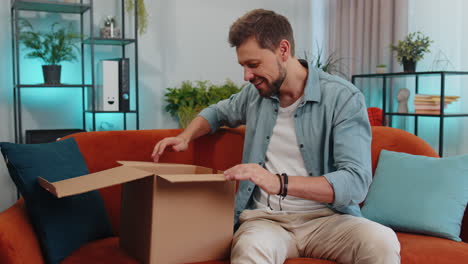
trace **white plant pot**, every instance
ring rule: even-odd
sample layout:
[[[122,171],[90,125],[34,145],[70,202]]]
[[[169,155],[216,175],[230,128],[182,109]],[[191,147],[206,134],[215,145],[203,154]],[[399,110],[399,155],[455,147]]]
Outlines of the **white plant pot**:
[[[376,73],[379,74],[387,73],[387,68],[385,67],[376,67]]]

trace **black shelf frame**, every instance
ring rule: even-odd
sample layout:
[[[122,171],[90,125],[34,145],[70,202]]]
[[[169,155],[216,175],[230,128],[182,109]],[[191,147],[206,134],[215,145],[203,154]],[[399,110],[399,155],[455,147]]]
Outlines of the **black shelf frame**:
[[[125,38],[125,1],[121,0],[121,25],[122,38],[110,38],[110,39],[95,37],[93,28],[94,24],[94,17],[93,0],[89,0],[85,4],[83,0],[78,3],[69,3],[47,0],[12,0],[10,9],[11,13],[11,19],[13,78],[14,123],[15,143],[23,143],[23,135],[21,90],[25,88],[31,89],[46,88],[80,88],[82,96],[82,124],[83,130],[87,130],[86,123],[86,114],[92,114],[91,131],[96,131],[96,114],[115,113],[123,113],[124,130],[127,130],[127,114],[136,114],[135,126],[138,131],[139,127],[139,102],[138,59],[138,1],[134,0],[134,38]],[[59,13],[76,14],[80,16],[81,54],[81,84],[23,84],[20,79],[19,38],[19,27],[18,23],[20,11],[48,12]],[[125,58],[125,47],[130,44],[134,44],[134,84],[135,110],[125,112],[115,111],[98,111],[95,95],[97,90],[95,71],[95,45],[114,46],[121,46],[121,58]],[[84,22],[85,20],[84,15],[89,11],[89,28],[90,36],[84,40],[83,34],[85,27]],[[91,62],[91,84],[85,84],[85,65]],[[86,92],[90,92],[93,99],[91,109],[87,109]],[[91,58],[89,62],[85,62],[85,45],[89,46]]]
[[[468,72],[464,71],[427,71],[425,72],[405,72],[391,73],[371,74],[363,74],[353,75],[352,78],[366,78],[370,77],[371,78],[380,77],[384,77],[405,76],[413,76],[432,75],[437,76],[442,74],[445,75],[468,75]]]
[[[129,111],[101,111],[99,110],[95,111],[87,110],[84,112],[89,113],[135,113],[138,112],[133,110]]]
[[[79,3],[68,3],[56,1],[52,1],[42,0],[43,1],[35,0],[34,1],[28,0],[14,0],[12,4],[12,9],[26,11],[39,11],[57,13],[82,14],[91,8],[90,4],[83,4],[82,1]]]
[[[93,87],[93,85],[74,84],[21,84],[14,87],[19,88],[74,88],[89,87]]]
[[[91,44],[92,41],[94,44],[95,45],[106,45],[119,46],[123,46],[135,43],[135,39],[131,39],[111,38],[98,38],[90,39],[92,38],[88,38],[83,41],[84,44]]]
[[[440,76],[440,92],[441,102],[445,102],[445,81],[447,76],[457,76],[468,75],[468,71],[429,71],[425,72],[406,72],[394,73],[372,74],[365,74],[353,75],[351,79],[352,84],[356,84],[356,79],[375,78],[382,78],[382,119],[384,123],[387,115],[389,118],[388,126],[392,127],[392,116],[409,116],[414,117],[414,134],[418,136],[418,121],[419,117],[432,117],[439,118],[439,126],[438,153],[441,158],[443,156],[444,138],[444,119],[447,117],[468,117],[468,113],[445,113],[444,104],[440,104],[440,114],[403,113],[400,113],[391,111],[387,111],[387,82],[390,78],[407,77],[415,77],[415,93],[419,94],[419,80],[420,76]]]

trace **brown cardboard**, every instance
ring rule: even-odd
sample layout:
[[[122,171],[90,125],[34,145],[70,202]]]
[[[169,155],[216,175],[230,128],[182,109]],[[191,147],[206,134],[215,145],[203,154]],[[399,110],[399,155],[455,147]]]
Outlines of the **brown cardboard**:
[[[40,177],[39,181],[40,185],[59,198],[118,184],[122,184],[122,198],[120,236],[121,247],[142,263],[158,264],[185,263],[224,259],[228,258],[233,232],[235,182],[227,182],[220,171],[192,165],[127,161],[121,161],[122,166],[99,172],[57,182],[51,183]]]
[[[152,176],[153,173],[125,166],[119,166],[121,167],[112,168],[107,170],[65,180],[57,182],[51,183],[40,177],[38,179],[40,185],[47,190],[59,198],[87,192],[98,189],[127,182],[145,177]]]

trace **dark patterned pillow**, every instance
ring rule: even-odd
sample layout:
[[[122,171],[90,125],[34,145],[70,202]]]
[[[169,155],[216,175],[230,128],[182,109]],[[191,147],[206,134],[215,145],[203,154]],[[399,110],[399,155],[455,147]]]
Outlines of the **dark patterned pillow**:
[[[59,263],[70,254],[87,242],[111,236],[112,232],[109,220],[105,210],[103,201],[98,191],[91,192],[59,199],[55,197],[40,186],[36,180],[40,177],[52,182],[88,174],[88,170],[83,157],[74,139],[70,138],[62,141],[42,144],[26,144],[0,143],[1,151],[7,163],[8,169],[13,180],[25,201],[26,209],[29,215],[35,231],[39,239],[43,253],[48,263],[54,264]]]

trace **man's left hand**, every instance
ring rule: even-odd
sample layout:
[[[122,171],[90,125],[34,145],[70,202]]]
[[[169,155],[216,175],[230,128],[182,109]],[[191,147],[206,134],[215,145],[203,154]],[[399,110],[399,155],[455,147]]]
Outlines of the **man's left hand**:
[[[270,194],[278,194],[280,190],[280,182],[277,175],[271,173],[259,165],[252,163],[250,164],[243,164],[237,165],[225,171],[224,174],[227,180],[250,180],[258,186],[265,191]]]

